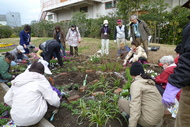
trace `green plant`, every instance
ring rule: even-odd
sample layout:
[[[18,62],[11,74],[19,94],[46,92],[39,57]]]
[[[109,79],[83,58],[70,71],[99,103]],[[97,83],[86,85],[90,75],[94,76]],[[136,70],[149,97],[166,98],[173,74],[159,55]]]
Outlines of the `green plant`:
[[[121,80],[122,79],[117,79],[113,78],[114,80],[113,84],[114,82],[114,86],[119,87]]]
[[[120,63],[116,62],[115,65],[115,70],[116,72],[120,72],[122,69],[122,65]]]
[[[96,56],[92,55],[94,56],[92,56],[88,59],[93,63],[100,63],[100,57]]]
[[[5,105],[2,103],[0,103],[0,117],[2,117],[2,113],[5,113],[3,112],[8,111],[9,112],[11,108],[9,106]],[[5,125],[8,121],[8,119],[4,118],[2,119],[0,119],[0,126]]]

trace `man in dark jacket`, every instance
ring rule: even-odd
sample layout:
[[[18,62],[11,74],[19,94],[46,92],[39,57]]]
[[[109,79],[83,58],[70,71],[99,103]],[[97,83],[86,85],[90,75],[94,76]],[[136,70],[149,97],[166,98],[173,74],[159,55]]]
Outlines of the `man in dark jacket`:
[[[190,23],[188,23],[184,28],[182,34],[182,45],[178,62],[178,66],[174,69],[174,73],[170,75],[165,92],[164,92],[162,101],[165,107],[170,107],[174,105],[175,103],[175,97],[178,92],[182,89],[182,92],[180,98],[179,104],[178,111],[175,123],[175,127],[189,127],[190,111],[190,63]],[[181,7],[185,7],[190,8],[190,0],[189,0]]]
[[[60,55],[60,51],[59,53],[60,49],[60,45],[59,42],[55,41],[57,40],[51,39],[53,40],[48,40],[44,42],[39,45],[39,49],[37,53],[37,56],[45,60],[49,63],[52,57],[53,57],[53,53],[55,53],[58,59],[58,61],[61,67],[62,65],[63,67],[63,62],[61,57]],[[43,53],[43,56],[40,55]]]
[[[149,29],[147,24],[142,20],[140,20],[136,17],[138,16],[132,15],[130,19],[130,20],[132,23],[131,22],[130,27],[131,35],[133,40],[138,40],[136,41],[140,42],[140,44],[142,43],[144,48],[147,55],[148,57],[148,41],[150,41],[151,37],[151,33]]]

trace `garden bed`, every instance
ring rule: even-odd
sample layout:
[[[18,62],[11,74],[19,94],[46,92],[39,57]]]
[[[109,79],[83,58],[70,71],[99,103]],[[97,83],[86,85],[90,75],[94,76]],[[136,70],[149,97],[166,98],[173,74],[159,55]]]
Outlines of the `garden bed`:
[[[122,67],[122,61],[118,62],[115,61],[106,57],[101,57],[101,58],[93,56],[92,57],[81,55],[77,57],[66,57],[63,61],[64,65],[62,68],[57,65],[57,60],[51,60],[51,67],[52,75],[46,75],[52,85],[60,90],[66,94],[61,100],[61,105],[58,109],[58,111],[55,115],[54,120],[50,121],[53,112],[56,108],[49,105],[45,118],[49,121],[56,127],[85,127],[90,126],[95,127],[117,127],[126,126],[127,122],[123,116],[119,112],[117,104],[118,98],[122,96],[127,98],[129,94],[130,82],[132,79],[129,73],[129,67]],[[18,74],[25,70],[26,66],[24,63],[12,69],[15,69],[11,73]],[[152,65],[146,65],[147,70],[151,70],[153,67],[159,74],[160,67]],[[86,84],[83,92],[79,89],[84,86],[86,78]],[[148,73],[155,74],[152,71]],[[124,90],[119,89],[117,88],[121,88]]]

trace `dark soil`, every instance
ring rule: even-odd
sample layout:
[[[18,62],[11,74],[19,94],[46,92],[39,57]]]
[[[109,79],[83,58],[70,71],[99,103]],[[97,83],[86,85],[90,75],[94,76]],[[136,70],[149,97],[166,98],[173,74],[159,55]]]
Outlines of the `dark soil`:
[[[60,107],[58,112],[55,116],[53,121],[51,123],[56,127],[87,127],[89,126],[89,122],[87,119],[83,121],[83,123],[82,125],[78,125],[77,122],[78,115],[72,115],[72,113],[70,109]],[[73,84],[77,84],[82,87],[83,81],[85,78],[86,73],[81,73],[77,71],[72,71],[70,72],[63,72],[63,75],[54,75],[53,79],[56,87],[59,86],[59,87],[62,86],[62,87],[67,86],[73,86]],[[95,80],[99,80],[99,75],[98,75],[93,71],[92,73],[88,73],[87,82],[87,87],[92,84],[89,83],[92,82]],[[74,90],[74,89],[69,91],[68,88],[65,88],[64,91],[65,92],[69,93],[70,96],[78,94],[81,98],[86,94],[85,92],[81,92],[78,90]],[[122,127],[117,119],[113,119],[115,120],[111,120],[107,123],[107,127]],[[50,120],[52,113],[55,109],[55,107],[49,106],[48,110],[45,116],[46,120]],[[75,61],[77,61],[76,65],[78,66],[82,64],[86,59],[85,57],[81,56],[79,56],[84,58],[82,61],[81,58],[75,58]],[[125,119],[119,114],[116,116],[121,120],[123,124],[126,124]],[[117,78],[116,76],[112,74],[113,75],[108,75],[106,79],[111,81],[111,77],[116,78]],[[62,101],[64,103],[70,103],[66,100],[68,99],[63,98]],[[124,86],[124,82],[122,81],[121,81],[121,86],[120,86],[121,88],[123,84]],[[113,84],[110,84],[110,87],[113,87]],[[103,89],[99,89],[98,92],[99,90],[101,91]],[[64,65],[67,66],[69,65]],[[95,125],[93,126],[95,127]]]
[[[75,90],[73,86],[72,88],[74,89],[70,90],[68,88],[70,87],[75,85],[73,84],[78,84],[80,88],[83,84],[83,82],[87,73],[84,71],[87,70],[91,67],[88,67],[83,63],[89,58],[86,56],[81,55],[81,56],[74,58],[70,61],[75,61],[74,65],[78,68],[77,69],[76,71],[67,69],[71,67],[73,63],[69,63],[70,60],[64,60],[64,66],[60,72],[57,71],[57,68],[60,69],[59,67],[52,69],[52,73],[53,71],[54,73],[51,77],[54,81],[54,86],[58,88],[64,88],[64,92],[65,92],[71,96],[76,94],[80,96],[80,98],[84,97],[84,95],[88,94],[89,96],[92,95],[86,92],[80,92],[79,90]],[[83,119],[83,124],[79,125],[77,123],[78,115],[73,115],[71,110],[60,106],[58,112],[55,116],[52,122],[51,120],[51,123],[56,127],[88,127],[89,123],[88,119]],[[87,83],[87,87],[94,84],[90,84],[95,80],[100,80],[100,75],[96,74],[94,70],[93,72],[89,73],[88,72]],[[174,119],[169,116],[166,117],[164,117],[164,122],[163,127],[172,127],[174,122]],[[117,119],[113,119],[109,120],[106,126],[107,127],[121,127],[120,123]],[[52,115],[52,113],[56,108],[52,106],[48,105],[48,110],[45,116],[45,118],[49,121]],[[112,62],[116,60],[108,59],[106,58],[99,63],[92,66],[97,67],[99,67],[98,66],[107,62]],[[119,114],[117,114],[117,118],[118,118],[122,121],[123,127],[127,127],[127,123],[123,117]],[[112,80],[112,78],[118,78],[116,75],[112,74],[107,74],[106,80]],[[156,72],[160,72],[162,70],[158,67],[156,67],[153,65],[147,67],[156,70]],[[3,101],[4,92],[0,89],[0,94],[1,98],[0,102],[4,102]],[[63,103],[69,103],[67,99],[68,98],[62,98],[61,101]],[[119,87],[122,88],[125,83],[122,79]],[[114,85],[109,83],[109,87],[114,87]],[[123,68],[122,72],[124,72],[126,68]],[[98,89],[99,92],[103,89]],[[79,66],[83,66],[80,69]],[[122,64],[121,60],[120,63]],[[95,127],[95,124],[94,126],[91,127]]]

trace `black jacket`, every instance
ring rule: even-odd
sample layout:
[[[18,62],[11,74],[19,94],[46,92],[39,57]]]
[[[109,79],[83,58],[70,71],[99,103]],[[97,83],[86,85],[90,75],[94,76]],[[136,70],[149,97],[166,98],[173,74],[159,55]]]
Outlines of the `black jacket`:
[[[170,75],[169,79],[168,80],[170,84],[179,88],[187,86],[190,86],[190,23],[186,25],[183,30],[182,35],[182,43],[181,43],[182,45],[180,53],[180,57],[179,58],[177,67],[174,69],[174,73]]]

